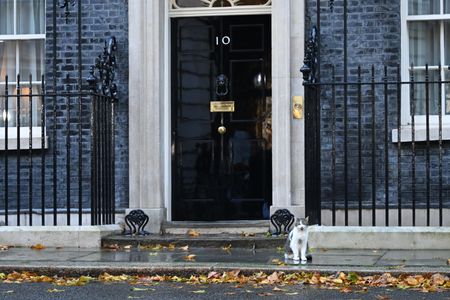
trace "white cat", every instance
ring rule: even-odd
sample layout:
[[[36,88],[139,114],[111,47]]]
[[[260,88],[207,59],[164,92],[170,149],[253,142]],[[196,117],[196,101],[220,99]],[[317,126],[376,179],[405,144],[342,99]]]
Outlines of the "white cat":
[[[296,218],[293,229],[290,232],[286,241],[285,248],[285,259],[293,258],[294,262],[299,262],[300,258],[302,262],[307,262],[306,250],[307,252],[308,234],[308,225],[309,217],[305,218]]]

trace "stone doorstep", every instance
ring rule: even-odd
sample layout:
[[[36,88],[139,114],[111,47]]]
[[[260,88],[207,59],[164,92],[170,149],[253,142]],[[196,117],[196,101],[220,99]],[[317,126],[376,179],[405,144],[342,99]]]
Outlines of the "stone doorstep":
[[[257,234],[249,236],[244,236],[236,234],[223,234],[211,235],[213,234],[201,235],[201,234],[197,237],[191,237],[185,234],[166,234],[164,235],[132,236],[116,235],[105,236],[102,240],[102,245],[105,246],[115,244],[122,246],[130,245],[135,246],[141,245],[142,246],[159,245],[166,246],[169,244],[174,244],[179,247],[188,245],[191,248],[218,248],[231,246],[233,248],[262,249],[282,247],[285,241],[285,236],[275,237],[268,237],[262,234]]]
[[[328,226],[310,226],[309,248],[326,249],[357,249],[398,250],[441,249],[445,250],[450,248],[450,228],[438,227],[364,227],[338,226],[334,227]],[[286,238],[284,237],[268,237],[262,233],[257,233],[253,236],[245,236],[235,233],[225,233],[211,234],[210,230],[208,234],[201,234],[197,237],[191,237],[186,234],[187,229],[180,234],[175,234],[153,235],[144,237],[140,236],[111,236],[107,237],[102,240],[103,244],[136,245],[149,245],[174,243],[178,245],[188,245],[191,247],[223,247],[231,244],[235,248],[274,248],[283,246]],[[246,228],[241,228],[243,232],[248,232]]]

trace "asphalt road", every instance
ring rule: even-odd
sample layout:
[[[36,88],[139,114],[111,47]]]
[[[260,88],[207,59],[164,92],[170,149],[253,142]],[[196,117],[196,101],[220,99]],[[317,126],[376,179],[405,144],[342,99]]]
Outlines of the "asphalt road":
[[[372,299],[377,300],[406,299],[410,300],[419,299],[450,299],[450,289],[444,292],[424,293],[417,291],[386,288],[371,288],[365,292],[358,288],[354,288],[351,293],[343,293],[338,290],[319,289],[315,287],[298,285],[294,286],[271,286],[256,287],[249,285],[238,287],[234,284],[189,285],[189,284],[162,283],[150,286],[137,286],[126,283],[105,283],[95,282],[82,286],[57,286],[45,283],[28,283],[16,284],[0,283],[0,299],[31,299],[35,300],[40,299],[150,299],[259,299],[313,299],[317,300],[346,299]]]

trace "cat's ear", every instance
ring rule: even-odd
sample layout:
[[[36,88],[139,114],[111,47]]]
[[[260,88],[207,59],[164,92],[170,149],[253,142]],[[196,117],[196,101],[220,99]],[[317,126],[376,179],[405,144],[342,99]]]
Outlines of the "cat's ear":
[[[300,223],[300,218],[297,217],[295,220],[295,223]]]
[[[307,225],[309,222],[309,217],[308,215],[305,219]]]

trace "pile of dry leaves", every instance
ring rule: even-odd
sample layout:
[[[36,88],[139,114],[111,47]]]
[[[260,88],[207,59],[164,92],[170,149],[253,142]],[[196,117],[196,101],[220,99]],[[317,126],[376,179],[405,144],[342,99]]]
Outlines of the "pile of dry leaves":
[[[189,277],[185,277],[162,275],[147,276],[129,275],[113,275],[105,273],[97,277],[84,276],[76,277],[45,276],[30,272],[13,272],[8,274],[0,273],[0,282],[7,283],[38,282],[46,282],[61,286],[83,286],[91,281],[108,282],[127,282],[131,284],[150,285],[160,282],[180,282],[190,284],[211,284],[230,283],[238,286],[249,285],[275,285],[279,286],[305,284],[303,285],[316,285],[324,288],[333,289],[337,289],[344,293],[352,292],[354,288],[365,291],[369,287],[391,287],[403,289],[415,289],[425,292],[434,292],[446,289],[450,289],[450,278],[441,274],[415,275],[410,275],[404,274],[397,276],[386,273],[381,275],[361,276],[353,272],[347,273],[340,272],[333,275],[325,275],[318,273],[293,273],[275,272],[268,274],[261,272],[250,275],[246,275],[237,270],[236,271],[222,272],[211,271],[207,274],[197,275],[193,275]]]

